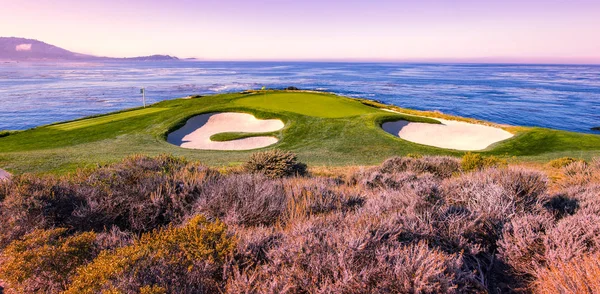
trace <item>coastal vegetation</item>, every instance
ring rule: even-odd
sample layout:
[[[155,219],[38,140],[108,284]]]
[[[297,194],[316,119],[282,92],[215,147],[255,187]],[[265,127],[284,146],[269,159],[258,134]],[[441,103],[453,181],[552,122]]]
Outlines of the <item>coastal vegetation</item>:
[[[184,125],[188,119],[199,114],[215,112],[243,112],[250,113],[261,119],[279,118],[286,124],[282,130],[265,134],[249,133],[226,133],[214,135],[216,141],[231,140],[252,136],[267,135],[276,137],[279,141],[263,150],[279,149],[296,153],[300,160],[312,166],[330,166],[375,165],[390,157],[412,154],[463,156],[464,152],[433,147],[414,143],[392,136],[381,129],[381,124],[388,121],[405,120],[413,122],[438,123],[435,118],[448,118],[497,126],[491,123],[455,117],[435,112],[423,112],[405,109],[372,101],[348,98],[326,93],[295,91],[269,91],[252,91],[159,102],[146,108],[139,108],[40,127],[14,133],[0,138],[0,167],[13,173],[36,172],[60,174],[74,171],[80,168],[112,163],[134,154],[144,154],[154,156],[165,153],[200,161],[209,166],[239,165],[247,160],[253,151],[190,150],[169,144],[165,139],[168,134]],[[547,129],[509,126],[499,126],[515,134],[513,138],[495,144],[477,154],[528,161],[544,162],[561,157],[574,157],[588,160],[600,154],[600,136]],[[382,108],[399,112],[382,111]]]
[[[136,155],[114,163],[81,170],[63,175],[18,175],[0,183],[0,285],[6,293],[399,293],[596,293],[600,237],[600,160],[564,160],[559,164],[535,168],[470,153],[462,157],[412,155],[391,158],[376,166],[306,173],[304,164],[289,152],[273,150],[255,154],[241,167],[216,168],[170,155],[152,157]]]

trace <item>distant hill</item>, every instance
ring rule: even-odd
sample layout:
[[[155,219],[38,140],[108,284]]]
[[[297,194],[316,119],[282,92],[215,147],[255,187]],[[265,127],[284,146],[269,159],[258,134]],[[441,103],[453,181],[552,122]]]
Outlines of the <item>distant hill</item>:
[[[128,58],[118,58],[102,57],[77,53],[52,45],[46,43],[38,40],[12,37],[0,37],[0,60],[23,61],[45,60],[68,61],[87,61],[91,60],[98,61],[123,60],[134,61],[157,61],[180,60],[176,57],[165,55],[156,55]]]

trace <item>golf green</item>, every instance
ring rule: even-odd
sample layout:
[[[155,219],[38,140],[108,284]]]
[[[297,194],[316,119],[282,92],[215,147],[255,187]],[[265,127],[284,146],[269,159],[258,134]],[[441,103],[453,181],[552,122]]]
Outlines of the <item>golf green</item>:
[[[189,99],[177,99],[160,102],[143,109],[135,109],[15,132],[0,138],[0,167],[14,174],[29,172],[64,173],[87,167],[114,162],[132,154],[155,155],[165,153],[181,156],[215,166],[236,165],[246,161],[252,152],[276,148],[296,152],[300,160],[312,166],[376,165],[390,156],[413,154],[449,155],[460,156],[463,152],[432,147],[409,142],[389,134],[381,129],[381,124],[388,121],[405,120],[415,122],[440,123],[434,119],[414,115],[430,115],[430,113],[385,106],[405,113],[393,113],[379,109],[381,104],[323,93],[290,91],[256,91],[254,92],[225,94]],[[240,151],[197,150],[185,149],[168,143],[165,139],[168,133],[181,127],[191,117],[208,112],[247,112],[261,119],[274,118],[280,119],[286,124],[282,130],[267,133],[280,139],[276,144],[258,150]],[[511,127],[506,129],[516,134],[513,138],[495,144],[480,153],[515,157],[519,160],[545,161],[564,156],[569,156],[587,159],[600,155],[600,136],[539,128]],[[251,136],[247,133],[229,133],[215,136],[215,140],[224,141]]]

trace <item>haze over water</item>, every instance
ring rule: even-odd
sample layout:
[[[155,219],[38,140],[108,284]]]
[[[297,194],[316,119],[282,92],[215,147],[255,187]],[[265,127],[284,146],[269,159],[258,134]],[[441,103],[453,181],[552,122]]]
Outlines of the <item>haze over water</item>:
[[[444,113],[475,118],[506,124],[544,127],[589,133],[591,127],[600,126],[600,66],[574,65],[519,65],[471,64],[334,63],[282,62],[187,62],[130,62],[88,63],[3,63],[0,67],[0,129],[20,130],[60,121],[141,106],[140,87],[146,87],[148,103],[191,95],[233,92],[263,87],[278,88],[293,86],[303,89],[316,89],[354,97],[373,99],[403,107],[424,110],[438,110]]]

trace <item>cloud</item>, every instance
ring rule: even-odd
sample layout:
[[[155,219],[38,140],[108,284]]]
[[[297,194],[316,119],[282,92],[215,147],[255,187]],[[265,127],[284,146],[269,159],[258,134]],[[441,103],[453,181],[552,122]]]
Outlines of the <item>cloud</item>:
[[[16,46],[15,50],[18,51],[31,51],[32,45],[33,44],[20,44]]]

